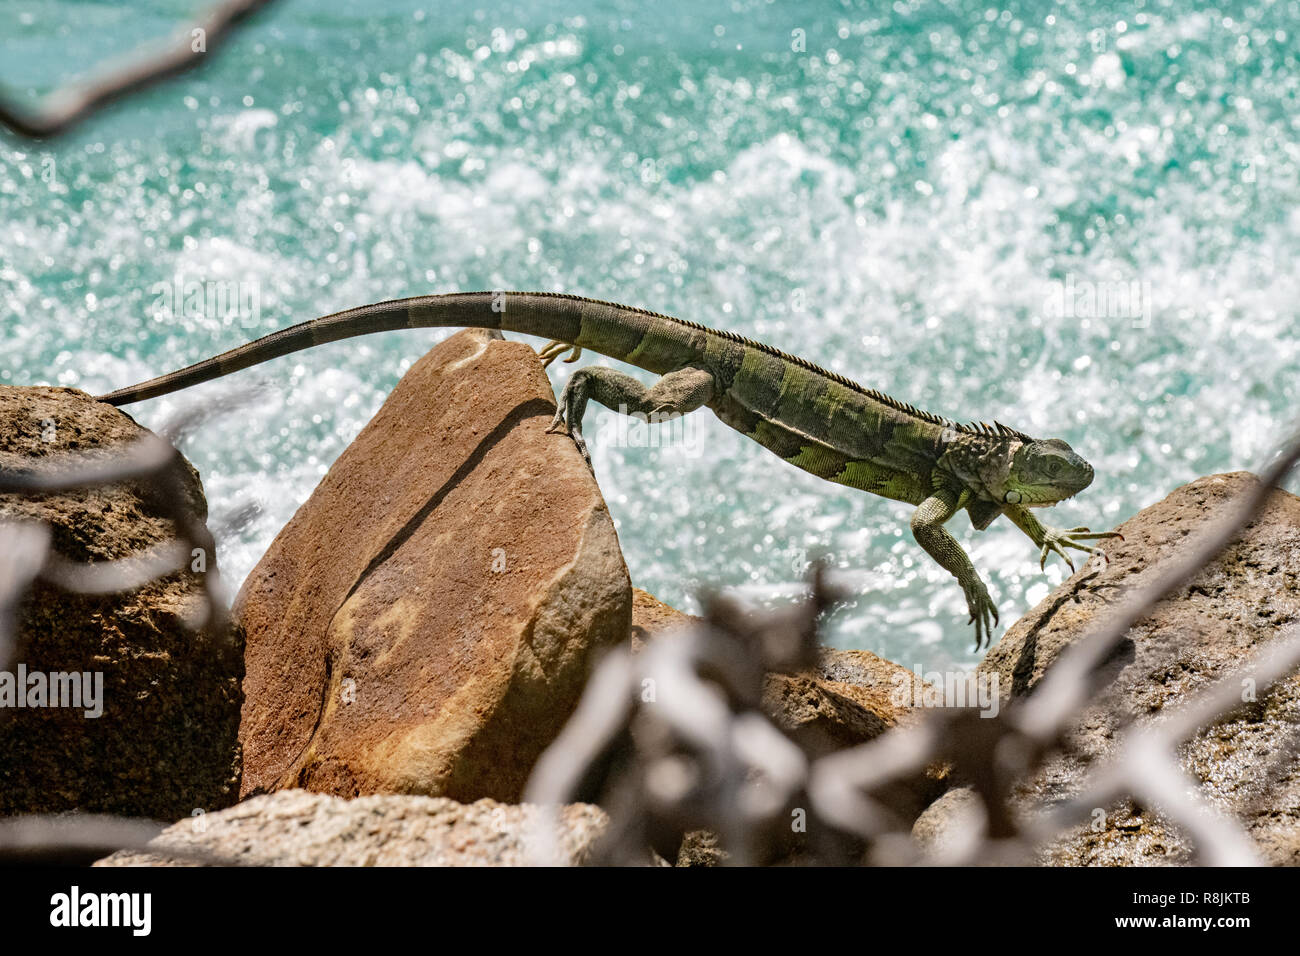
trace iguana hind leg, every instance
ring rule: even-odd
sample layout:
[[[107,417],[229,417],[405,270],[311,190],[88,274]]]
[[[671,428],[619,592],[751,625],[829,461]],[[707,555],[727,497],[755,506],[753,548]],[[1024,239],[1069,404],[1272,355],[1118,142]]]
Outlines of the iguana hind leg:
[[[657,423],[667,417],[694,411],[708,402],[714,393],[714,379],[711,372],[697,367],[689,367],[666,374],[649,387],[627,374],[607,367],[591,366],[575,371],[566,384],[548,431],[562,431],[572,438],[590,468],[591,461],[581,429],[582,420],[588,401],[593,400],[622,414],[646,416],[649,423]]]
[[[553,340],[537,352],[539,356],[543,361],[543,367],[547,367],[557,358],[567,352],[571,353],[564,359],[565,364],[576,362],[581,356],[583,351],[582,347],[558,340]]]

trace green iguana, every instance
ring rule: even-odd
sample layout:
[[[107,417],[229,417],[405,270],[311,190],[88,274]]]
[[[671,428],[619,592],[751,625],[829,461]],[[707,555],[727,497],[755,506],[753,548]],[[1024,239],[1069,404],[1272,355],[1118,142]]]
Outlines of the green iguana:
[[[568,434],[591,465],[580,425],[588,400],[656,422],[706,406],[727,424],[794,465],[827,480],[917,506],[910,523],[917,542],[960,582],[976,632],[976,650],[988,643],[999,616],[986,587],[963,549],[943,524],[964,507],[975,529],[983,530],[1003,512],[1040,548],[1040,568],[1054,551],[1074,569],[1066,548],[1105,555],[1084,541],[1118,536],[1116,532],[1094,533],[1083,527],[1061,530],[1042,525],[1029,509],[1067,499],[1090,485],[1094,470],[1061,439],[1037,440],[1000,424],[962,424],[921,410],[757,341],[658,313],[561,293],[480,292],[414,297],[363,306],[292,326],[181,370],[99,397],[114,406],[138,402],[209,380],[306,348],[365,334],[406,328],[475,327],[539,336],[551,340],[541,353],[547,364],[567,352],[572,363],[585,348],[663,376],[649,388],[623,372],[600,366],[575,370],[565,386],[550,430]]]

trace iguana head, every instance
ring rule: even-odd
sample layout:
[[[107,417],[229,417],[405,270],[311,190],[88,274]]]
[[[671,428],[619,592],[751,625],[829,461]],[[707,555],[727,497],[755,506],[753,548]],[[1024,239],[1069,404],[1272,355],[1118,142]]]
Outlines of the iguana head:
[[[1060,439],[1026,441],[1016,450],[1003,485],[1002,501],[1027,507],[1050,505],[1068,498],[1083,490],[1092,482],[1094,475],[1092,467],[1072,450],[1066,442]]]

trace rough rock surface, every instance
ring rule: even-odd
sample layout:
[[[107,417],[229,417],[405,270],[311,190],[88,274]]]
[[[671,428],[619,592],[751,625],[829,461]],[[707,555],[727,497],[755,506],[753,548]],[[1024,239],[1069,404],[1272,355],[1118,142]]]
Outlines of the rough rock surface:
[[[1073,792],[1088,761],[1109,754],[1117,730],[1126,718],[1152,719],[1234,669],[1300,619],[1300,498],[1278,490],[1246,532],[1188,586],[1165,601],[1132,630],[1109,664],[1110,683],[1072,735],[1080,756],[1052,764],[1024,796],[1054,799]],[[981,671],[997,674],[1003,692],[1020,698],[1034,689],[1049,665],[1129,590],[1149,579],[1159,560],[1176,557],[1190,532],[1222,514],[1229,501],[1257,480],[1245,472],[1198,478],[1122,524],[1125,542],[1110,542],[1108,567],[1084,566],[1015,624],[982,662]],[[1270,695],[1245,703],[1182,746],[1181,766],[1222,811],[1242,815],[1266,860],[1300,865],[1300,766],[1293,758],[1277,767],[1289,729],[1300,717],[1300,676],[1292,675]],[[1190,847],[1154,811],[1125,804],[1107,809],[1105,829],[1079,828],[1046,851],[1045,862],[1077,865],[1178,863],[1187,860]]]
[[[36,582],[19,608],[17,654],[7,671],[15,675],[20,663],[32,672],[100,672],[103,676],[103,716],[87,719],[82,708],[0,709],[0,813],[53,812],[76,809],[172,820],[231,804],[238,793],[239,755],[237,742],[243,641],[232,627],[191,630],[186,625],[206,612],[201,575],[187,570],[162,577],[134,590],[104,595],[73,595],[48,583]],[[174,530],[155,485],[136,481],[66,493],[36,496],[0,495],[0,519],[38,522],[52,528],[52,549],[65,560],[80,563],[127,558],[173,538]],[[0,387],[0,469],[40,468],[42,460],[75,452],[102,459],[146,433],[129,416],[74,389]],[[183,490],[183,504],[190,514],[205,520],[207,508],[197,473],[184,462],[174,476]],[[215,556],[207,555],[207,573],[215,573]]]
[[[663,603],[643,589],[633,588],[633,601],[631,631],[631,648],[634,654],[639,652],[648,640],[661,633],[680,627],[687,626],[700,619]]]
[[[764,690],[764,708],[776,723],[815,752],[827,752],[862,743],[874,738],[914,712],[911,706],[898,700],[898,687],[906,687],[907,701],[912,701],[916,674],[868,651],[823,648],[816,670],[794,675],[768,674]]]
[[[894,702],[899,683],[908,688],[907,697],[910,702],[916,676],[904,668],[867,651],[822,648],[817,668],[798,675],[770,674],[765,679],[763,708],[781,727],[820,751],[852,746],[874,738],[911,712],[911,707]],[[632,649],[636,652],[657,635],[700,619],[665,604],[641,589],[633,589]]]
[[[388,792],[515,801],[536,758],[562,727],[577,701],[594,649],[626,639],[631,619],[631,588],[609,513],[593,478],[571,440],[545,431],[555,408],[552,388],[532,348],[486,332],[467,330],[445,341],[416,363],[277,538],[246,582],[234,609],[249,639],[243,716],[244,794],[297,787],[345,796]]]
[[[464,805],[447,798],[403,795],[376,795],[347,800],[297,789],[252,798],[234,807],[172,825],[149,845],[160,848],[213,854],[213,862],[231,865],[280,866],[519,866],[537,862],[536,842],[539,808],[529,805],[508,805],[485,799]],[[559,863],[578,866],[586,860],[608,821],[599,807],[576,803],[561,809],[557,841]],[[191,862],[145,852],[122,851],[98,862],[97,866],[196,865]]]

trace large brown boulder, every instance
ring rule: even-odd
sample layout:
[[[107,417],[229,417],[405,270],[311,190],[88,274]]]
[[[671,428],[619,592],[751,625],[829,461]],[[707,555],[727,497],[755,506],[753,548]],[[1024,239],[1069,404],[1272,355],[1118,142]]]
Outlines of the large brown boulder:
[[[244,584],[234,610],[248,637],[243,721],[244,794],[298,787],[345,796],[388,792],[516,800],[536,758],[560,730],[575,706],[595,648],[627,639],[632,593],[612,521],[592,475],[570,439],[545,432],[554,410],[553,390],[532,348],[488,332],[466,331],[445,341],[416,363],[281,533]]]
[[[1300,619],[1300,499],[1278,489],[1244,534],[1184,588],[1167,599],[1133,629],[1108,664],[1106,689],[1090,705],[1071,737],[1077,752],[1046,769],[1023,794],[1027,801],[1056,800],[1075,791],[1087,766],[1109,754],[1124,722],[1153,720],[1234,669]],[[1178,559],[1190,534],[1226,514],[1232,500],[1257,480],[1247,472],[1204,477],[1180,488],[1121,525],[1125,541],[1108,544],[1109,565],[1082,567],[1009,630],[979,668],[997,676],[1004,693],[1020,698],[1037,687],[1046,668],[1116,604],[1125,592],[1150,580],[1159,562]],[[1300,715],[1300,676],[1291,675],[1270,695],[1246,702],[1191,739],[1178,751],[1183,770],[1221,811],[1242,818],[1266,860],[1300,865],[1300,767],[1294,759],[1277,763]],[[1068,865],[1177,863],[1189,859],[1189,846],[1154,809],[1124,804],[1106,809],[1104,828],[1081,827],[1046,851],[1044,861]]]
[[[587,861],[608,820],[595,805],[575,804],[561,808],[547,851],[538,842],[539,828],[548,825],[535,805],[507,805],[486,799],[463,805],[450,799],[403,795],[375,795],[348,800],[294,789],[252,798],[231,808],[173,825],[149,844],[157,853],[122,851],[97,862],[96,867],[195,865],[201,862],[245,866],[524,866],[544,860],[562,865],[580,865]]]
[[[172,820],[231,804],[237,796],[239,773],[238,727],[242,670],[242,638],[229,623],[189,627],[207,616],[202,573],[215,573],[215,556],[207,554],[204,572],[185,569],[120,593],[77,595],[39,578],[26,590],[17,615],[17,646],[14,661],[0,664],[15,683],[20,666],[31,682],[33,674],[91,674],[82,686],[92,694],[102,678],[101,716],[86,717],[87,707],[13,708],[0,686],[0,813],[55,812],[76,809]],[[188,517],[205,520],[207,508],[198,474],[178,456],[170,475],[176,495],[140,480],[55,494],[0,494],[0,520],[48,528],[52,550],[60,560],[80,564],[138,557],[175,537],[168,505],[174,502]],[[0,387],[0,470],[39,470],[72,453],[94,460],[106,459],[148,433],[127,415],[74,389]],[[3,558],[26,576],[36,573],[32,558],[16,556],[12,525],[2,535]]]

